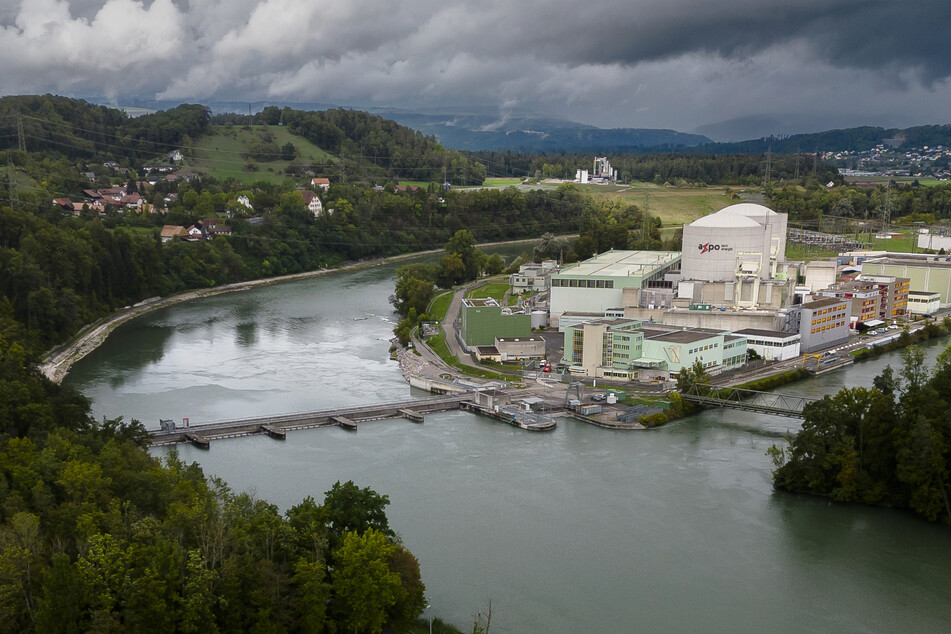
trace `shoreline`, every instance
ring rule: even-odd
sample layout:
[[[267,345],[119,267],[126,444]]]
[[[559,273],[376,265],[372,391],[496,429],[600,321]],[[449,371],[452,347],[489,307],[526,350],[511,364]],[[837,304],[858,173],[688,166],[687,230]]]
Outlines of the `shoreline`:
[[[61,383],[73,364],[79,361],[102,344],[111,332],[126,322],[155,310],[191,300],[229,293],[245,291],[260,287],[318,277],[334,273],[371,268],[406,259],[439,253],[443,249],[438,249],[365,261],[359,261],[333,268],[328,268],[281,276],[244,281],[212,288],[198,289],[164,297],[143,300],[137,304],[119,310],[85,327],[67,342],[48,351],[37,367],[48,378],[55,383]]]
[[[171,296],[146,299],[134,305],[120,309],[84,327],[67,341],[47,351],[36,367],[42,374],[55,383],[61,383],[73,365],[101,345],[113,330],[126,322],[155,310],[187,301],[228,293],[250,290],[254,288],[318,277],[334,273],[365,269],[401,261],[442,253],[444,248],[423,251],[348,263],[334,268],[327,268],[281,276],[251,280],[215,287],[187,291]],[[532,242],[538,242],[536,238],[478,244],[480,248]]]

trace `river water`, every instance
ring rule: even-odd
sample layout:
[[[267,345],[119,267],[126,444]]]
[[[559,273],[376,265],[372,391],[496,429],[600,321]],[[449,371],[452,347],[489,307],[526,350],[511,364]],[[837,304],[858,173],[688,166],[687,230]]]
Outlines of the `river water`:
[[[951,531],[895,510],[835,505],[826,500],[773,492],[767,448],[797,426],[797,420],[724,410],[711,411],[646,432],[614,432],[563,419],[552,434],[530,433],[462,412],[428,415],[423,425],[397,420],[361,423],[357,434],[333,428],[291,432],[283,443],[262,436],[212,442],[210,452],[179,446],[182,457],[227,480],[235,490],[247,490],[286,509],[309,494],[320,500],[336,480],[350,480],[390,496],[389,522],[420,561],[433,613],[468,629],[476,612],[491,602],[495,632],[746,631],[948,631],[951,625]],[[425,396],[407,386],[387,353],[394,317],[387,302],[395,267],[387,266],[199,300],[155,312],[120,327],[100,348],[74,367],[66,380],[91,397],[96,415],[135,417],[156,428],[159,418],[190,418],[193,423]],[[818,396],[847,385],[867,385],[886,364],[900,365],[900,355],[894,354],[783,388],[784,392]],[[927,346],[930,361],[950,341]]]

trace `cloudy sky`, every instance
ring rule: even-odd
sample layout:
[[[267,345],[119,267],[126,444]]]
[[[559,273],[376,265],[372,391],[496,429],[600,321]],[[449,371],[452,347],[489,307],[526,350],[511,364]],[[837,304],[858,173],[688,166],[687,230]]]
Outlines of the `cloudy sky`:
[[[479,0],[0,0],[0,94],[45,93],[104,98],[121,105],[131,97],[207,102],[211,100],[317,102],[359,106],[427,107],[481,105],[497,107],[500,113],[528,111],[604,127],[651,127],[706,132],[719,137],[861,125],[903,126],[951,121],[951,0]]]

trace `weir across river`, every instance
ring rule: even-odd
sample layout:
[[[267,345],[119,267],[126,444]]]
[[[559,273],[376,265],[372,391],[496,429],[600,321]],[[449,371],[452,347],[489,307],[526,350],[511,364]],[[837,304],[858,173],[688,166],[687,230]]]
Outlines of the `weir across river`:
[[[208,448],[209,440],[252,435],[264,433],[276,439],[283,440],[287,430],[292,430],[328,426],[341,426],[355,431],[358,422],[391,418],[406,418],[420,423],[426,413],[460,409],[464,403],[473,400],[470,393],[408,400],[390,403],[287,414],[282,415],[205,423],[152,431],[151,436],[151,446],[191,443],[202,448]]]

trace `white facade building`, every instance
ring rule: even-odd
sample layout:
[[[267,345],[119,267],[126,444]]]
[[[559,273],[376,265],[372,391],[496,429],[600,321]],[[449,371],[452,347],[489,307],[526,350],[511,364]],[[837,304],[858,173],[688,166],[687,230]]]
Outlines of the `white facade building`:
[[[734,334],[746,337],[747,341],[747,348],[754,351],[762,358],[771,361],[781,361],[796,358],[800,355],[801,343],[801,337],[799,333],[775,331],[749,328],[737,331]]]

